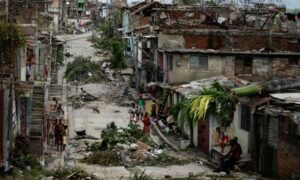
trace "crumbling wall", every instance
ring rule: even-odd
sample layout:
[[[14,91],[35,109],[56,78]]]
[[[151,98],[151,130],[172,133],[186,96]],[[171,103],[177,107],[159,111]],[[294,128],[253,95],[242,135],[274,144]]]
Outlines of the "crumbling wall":
[[[233,56],[224,56],[223,59],[224,59],[224,63],[223,68],[224,68],[223,72],[225,73],[222,73],[226,76],[231,77],[235,76],[235,59],[234,61],[235,57]]]
[[[48,1],[44,1],[34,2],[28,1],[30,2],[19,3],[21,2],[10,2],[9,4],[9,8],[10,18],[18,24],[28,24],[35,23],[37,24],[39,28],[47,28],[48,22],[47,18],[42,16],[41,12],[42,13],[44,13],[46,9],[49,2]]]
[[[256,36],[255,34],[251,35],[237,35],[233,36],[233,45],[231,48],[243,50],[258,50],[262,48],[267,47],[269,46],[268,41],[269,40],[265,37]]]
[[[179,49],[184,48],[185,41],[182,35],[175,35],[163,34],[159,34],[158,37],[158,48],[163,49]]]
[[[173,57],[173,64],[172,79],[172,83],[182,83],[200,79],[211,77],[215,76],[222,75],[223,71],[223,57],[217,56],[208,56],[208,70],[192,69],[190,69],[189,64],[190,55],[178,54],[174,54]]]
[[[254,57],[253,62],[253,80],[267,80],[271,78],[272,76],[272,59],[268,58],[256,57]]]
[[[290,60],[287,58],[277,58],[272,61],[272,66],[273,76],[283,77],[290,76],[300,76],[300,63],[296,64],[291,64]]]
[[[300,52],[300,45],[297,35],[292,36],[288,36],[284,34],[276,34],[270,38],[267,34],[263,33],[253,32],[237,32],[231,33],[224,31],[217,31],[207,30],[200,32],[184,32],[169,30],[162,30],[162,33],[160,33],[160,37],[164,37],[164,39],[158,39],[163,42],[166,41],[176,35],[178,37],[182,36],[184,39],[184,48],[191,49],[191,48],[198,49],[210,49],[232,51],[251,51],[255,50],[258,51],[264,48],[269,47],[273,48],[277,52],[287,51],[294,52]]]

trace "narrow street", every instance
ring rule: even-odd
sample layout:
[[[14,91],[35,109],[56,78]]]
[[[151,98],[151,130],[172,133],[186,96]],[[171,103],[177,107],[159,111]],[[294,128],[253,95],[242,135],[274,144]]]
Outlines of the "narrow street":
[[[80,87],[95,97],[100,97],[98,100],[87,103],[83,108],[76,109],[72,107],[72,103],[66,100],[76,94],[76,86],[67,83],[62,77],[66,66],[62,66],[59,71],[58,75],[59,83],[62,83],[63,91],[62,102],[65,107],[66,112],[65,116],[68,120],[69,133],[68,138],[68,144],[65,151],[61,154],[54,151],[51,152],[55,158],[51,162],[47,164],[47,169],[54,169],[60,166],[67,167],[80,167],[88,173],[93,175],[100,179],[110,180],[121,179],[127,179],[135,172],[143,172],[155,179],[164,179],[165,177],[180,178],[184,178],[193,175],[203,175],[204,179],[207,175],[214,176],[220,176],[220,174],[213,173],[211,168],[201,163],[195,162],[191,159],[198,157],[191,157],[191,154],[176,152],[168,148],[164,151],[170,151],[169,153],[182,159],[191,161],[184,165],[175,165],[163,167],[157,166],[139,166],[128,168],[121,166],[106,167],[98,165],[90,165],[79,162],[89,153],[84,151],[86,147],[86,143],[100,142],[101,131],[106,128],[109,123],[114,122],[119,127],[125,128],[128,125],[130,116],[128,107],[122,107],[115,103],[105,103],[107,96],[121,96],[127,86],[125,82],[107,82],[88,84],[84,84],[78,87],[78,91],[77,94],[80,93]],[[87,41],[91,34],[83,34],[85,35],[60,36],[67,41],[64,51],[73,54],[73,56],[66,58],[64,62],[72,62],[75,56],[83,56],[87,57],[91,56],[93,60],[97,61],[97,57],[94,56],[95,51],[90,42]],[[84,129],[88,138],[78,138],[76,131],[82,131]],[[93,111],[92,107],[96,107],[100,110],[99,114]],[[242,174],[236,174],[236,177],[247,177]],[[136,94],[134,90],[131,89],[129,93]]]
[[[290,0],[261,0],[243,1],[239,0],[161,1],[93,1],[89,0],[67,1],[63,0],[20,1],[0,0],[0,133],[0,179],[51,180],[81,179],[92,180],[166,180],[216,180],[241,179],[246,180],[269,179],[300,179],[300,7],[300,1]]]

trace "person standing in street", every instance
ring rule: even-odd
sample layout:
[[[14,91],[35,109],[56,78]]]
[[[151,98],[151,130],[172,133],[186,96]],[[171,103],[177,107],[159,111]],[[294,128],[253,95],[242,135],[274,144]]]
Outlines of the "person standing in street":
[[[64,111],[62,107],[62,104],[60,103],[58,103],[57,110],[57,115],[60,116],[61,114],[64,115]]]
[[[152,101],[151,110],[151,118],[154,122],[157,118],[157,105],[155,100]]]
[[[143,130],[144,134],[149,134],[150,132],[150,120],[148,116],[148,114],[146,111],[143,119],[143,126],[144,124]]]
[[[144,109],[145,103],[143,97],[142,99],[142,95],[140,95],[137,101],[137,119],[142,121],[142,120],[144,113]]]
[[[59,118],[59,122],[55,125],[55,135],[57,150],[58,152],[59,150],[62,151],[63,149],[63,137],[64,129],[64,125],[61,118],[60,120]]]
[[[130,110],[129,108],[130,117],[130,121],[133,121],[135,117],[136,113],[136,105],[134,101],[133,100],[130,104]]]

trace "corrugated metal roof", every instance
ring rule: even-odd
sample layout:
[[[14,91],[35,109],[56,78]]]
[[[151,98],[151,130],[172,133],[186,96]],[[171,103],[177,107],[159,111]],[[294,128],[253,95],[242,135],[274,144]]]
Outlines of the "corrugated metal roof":
[[[196,93],[204,89],[209,87],[216,81],[225,86],[230,87],[235,87],[237,86],[249,84],[249,82],[247,81],[235,78],[231,78],[224,76],[217,76],[213,77],[199,80],[192,81],[188,83],[185,84],[172,86],[171,89],[185,96],[187,96],[191,94]]]
[[[270,94],[270,96],[276,99],[279,99],[285,102],[285,103],[289,103],[298,104],[300,105],[300,93],[272,93],[274,94]]]

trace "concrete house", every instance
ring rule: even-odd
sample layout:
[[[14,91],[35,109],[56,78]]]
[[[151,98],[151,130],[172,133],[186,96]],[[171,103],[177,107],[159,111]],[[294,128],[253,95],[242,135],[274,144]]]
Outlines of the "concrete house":
[[[268,26],[262,25],[265,23],[251,23],[247,20],[247,26],[237,19],[241,16],[233,10],[228,17],[222,10],[225,21],[220,21],[216,20],[215,11],[210,11],[203,8],[187,13],[185,8],[181,7],[174,7],[173,10],[166,8],[165,11],[156,11],[154,18],[158,24],[159,29],[157,32],[158,48],[155,54],[154,63],[157,69],[161,69],[163,79],[157,76],[156,82],[147,83],[149,88],[154,97],[160,98],[162,102],[166,102],[161,108],[166,111],[182,100],[183,98],[208,86],[215,80],[229,87],[236,87],[257,82],[262,82],[268,80],[300,76],[300,51],[299,34],[298,30],[284,29],[276,27],[271,22],[267,22]],[[254,144],[257,140],[257,136],[254,113],[257,107],[264,105],[271,100],[271,96],[257,96],[240,98],[240,102],[237,106],[235,111],[232,125],[224,130],[227,135],[231,138],[237,136],[242,147],[243,153],[248,160],[252,159],[258,166],[258,172],[271,169],[259,159],[266,155],[268,151],[263,151],[264,154],[257,154]],[[217,117],[210,113],[204,121],[200,121],[194,126],[192,139],[195,145],[203,152],[210,156],[217,162],[220,157],[220,148],[217,142],[217,136],[216,128],[220,126]],[[189,134],[190,129],[187,125],[184,129],[185,134]],[[263,15],[260,20],[268,21]],[[281,164],[274,158],[273,162],[278,162],[278,168]],[[297,157],[297,153],[293,153],[293,157]],[[263,13],[270,14],[268,10]],[[283,11],[279,7],[278,12]],[[268,33],[271,28],[272,34]],[[245,25],[248,28],[241,28]],[[278,149],[277,153],[281,153]]]
[[[55,27],[53,17],[48,15],[48,7],[51,1],[41,1],[33,3],[27,2],[10,2],[7,11],[11,22],[15,22],[19,26],[25,37],[25,41],[23,46],[16,49],[11,55],[10,61],[5,62],[6,64],[1,67],[4,73],[1,74],[0,99],[0,127],[2,130],[0,136],[0,164],[5,167],[5,171],[9,169],[11,156],[15,145],[14,141],[17,136],[23,136],[29,146],[29,151],[41,160],[43,160],[44,141],[45,115],[45,109],[47,101],[48,86],[50,79],[52,68],[56,61],[56,56],[53,43],[54,41],[53,34]],[[27,8],[24,10],[25,5]]]
[[[293,34],[280,33],[276,34],[274,33],[271,39],[273,43],[267,42],[271,38],[265,32],[256,32],[255,36],[250,32],[223,30],[198,30],[198,32],[191,32],[187,30],[176,31],[165,30],[166,33],[162,32],[159,35],[157,64],[164,70],[164,81],[170,84],[176,84],[209,77],[221,75],[230,76],[234,76],[254,81],[272,79],[270,78],[294,75],[299,75],[299,56],[300,44],[296,40],[297,35]],[[269,48],[271,44],[272,48]]]

